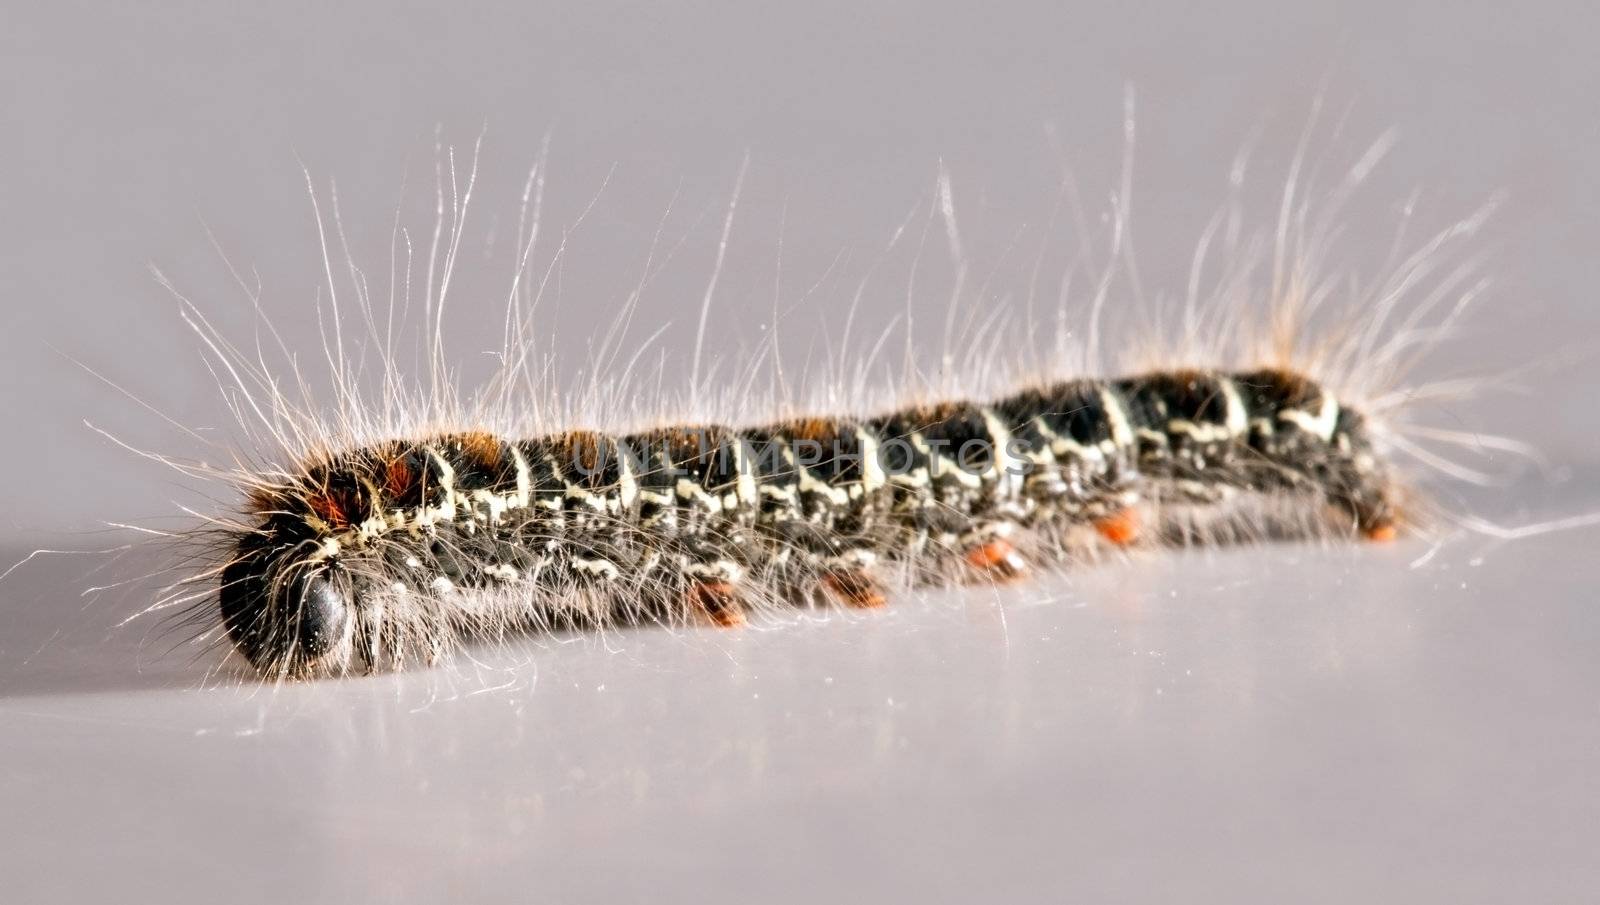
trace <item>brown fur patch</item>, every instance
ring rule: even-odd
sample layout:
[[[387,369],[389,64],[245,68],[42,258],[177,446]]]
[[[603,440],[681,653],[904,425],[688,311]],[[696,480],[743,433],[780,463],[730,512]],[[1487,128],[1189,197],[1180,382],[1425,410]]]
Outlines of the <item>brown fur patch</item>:
[[[381,476],[381,487],[389,499],[403,499],[418,480],[418,476],[403,457],[390,460],[384,464]]]
[[[598,471],[603,457],[609,457],[612,453],[606,448],[604,436],[596,432],[583,430],[575,430],[567,433],[560,438],[559,445],[564,451],[568,461],[574,463],[587,472]]]
[[[352,492],[330,489],[324,493],[307,496],[305,502],[314,514],[331,528],[338,530],[348,529],[358,517],[361,507],[360,501]]]
[[[949,401],[920,405],[904,412],[903,419],[918,428],[924,428],[949,421],[970,408],[971,403],[956,401]]]
[[[1313,401],[1321,399],[1323,394],[1320,385],[1303,375],[1292,371],[1277,369],[1269,369],[1252,375],[1255,379],[1268,378],[1283,392],[1283,406],[1289,408],[1300,408]]]
[[[284,510],[287,497],[283,488],[275,487],[253,487],[247,492],[246,503],[247,510],[258,515],[264,515]]]
[[[782,426],[781,432],[792,439],[816,441],[831,439],[837,435],[840,429],[840,420],[822,417],[809,417],[790,422]]]
[[[460,447],[463,456],[473,464],[486,470],[491,470],[502,464],[501,442],[493,435],[486,432],[476,431],[456,436],[455,441]]]

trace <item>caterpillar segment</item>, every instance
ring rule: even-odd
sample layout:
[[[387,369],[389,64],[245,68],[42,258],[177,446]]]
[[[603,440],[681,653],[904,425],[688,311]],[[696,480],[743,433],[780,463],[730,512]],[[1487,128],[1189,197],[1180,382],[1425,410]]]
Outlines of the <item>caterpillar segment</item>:
[[[219,600],[225,626],[236,647],[263,673],[291,676],[397,667],[439,658],[456,642],[520,629],[652,621],[740,625],[754,601],[831,602],[858,609],[882,606],[892,577],[916,583],[947,581],[954,575],[1006,581],[1028,573],[1030,560],[1064,550],[1068,536],[1086,529],[1117,546],[1137,541],[1142,518],[1159,522],[1170,509],[1222,507],[1241,492],[1302,498],[1336,512],[1335,524],[1374,539],[1393,537],[1397,518],[1391,481],[1360,415],[1304,376],[1279,370],[1228,373],[1195,370],[1156,373],[1109,381],[1077,380],[1029,388],[990,402],[953,401],[865,418],[816,417],[741,429],[718,425],[670,427],[620,436],[578,431],[519,441],[469,431],[349,450],[307,463],[293,480],[255,489],[249,501],[257,529],[244,535],[222,576]]]

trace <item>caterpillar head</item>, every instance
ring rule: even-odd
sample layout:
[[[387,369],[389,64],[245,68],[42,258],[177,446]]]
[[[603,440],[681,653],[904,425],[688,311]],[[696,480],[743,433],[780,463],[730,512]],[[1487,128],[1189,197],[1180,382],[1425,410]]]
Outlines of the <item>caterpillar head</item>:
[[[232,561],[223,570],[218,600],[224,625],[236,648],[263,674],[292,675],[311,674],[331,661],[348,659],[356,619],[353,582],[348,569],[331,559],[311,561],[307,554],[317,549],[314,540],[285,538],[270,527],[244,537]]]

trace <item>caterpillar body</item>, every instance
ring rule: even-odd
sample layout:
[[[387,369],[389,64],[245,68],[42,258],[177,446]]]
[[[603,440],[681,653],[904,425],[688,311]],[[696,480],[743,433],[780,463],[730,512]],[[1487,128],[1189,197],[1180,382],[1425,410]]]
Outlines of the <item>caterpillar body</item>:
[[[738,625],[752,600],[868,607],[884,604],[888,585],[971,577],[1008,580],[1070,548],[1075,531],[1092,529],[1114,544],[1130,543],[1145,517],[1225,504],[1238,494],[1263,494],[1326,510],[1334,529],[1378,539],[1392,536],[1399,516],[1391,471],[1375,452],[1363,417],[1305,376],[1281,369],[1234,373],[1193,370],[1041,385],[986,402],[954,401],[906,408],[875,417],[811,417],[751,428],[696,424],[616,436],[579,431],[523,440],[469,432],[348,449],[305,464],[290,480],[255,487],[250,507],[258,520],[221,573],[220,605],[227,632],[240,651],[263,672],[293,675],[378,668],[437,658],[455,638],[494,635],[510,628],[651,620]]]

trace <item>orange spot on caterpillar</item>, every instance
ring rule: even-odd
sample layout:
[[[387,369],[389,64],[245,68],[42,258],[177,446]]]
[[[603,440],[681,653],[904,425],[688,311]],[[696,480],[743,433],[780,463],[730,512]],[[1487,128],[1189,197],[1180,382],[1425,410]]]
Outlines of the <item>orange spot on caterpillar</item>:
[[[694,583],[687,593],[691,604],[698,607],[714,624],[726,628],[742,626],[747,620],[738,599],[736,590],[731,583],[719,581],[707,581]]]
[[[1392,542],[1398,538],[1398,530],[1392,522],[1386,522],[1369,527],[1364,532],[1365,537],[1370,541],[1382,543]]]
[[[836,570],[826,574],[823,578],[824,586],[851,607],[866,609],[881,607],[887,602],[887,597],[873,579],[862,570]]]
[[[1014,546],[1010,542],[1003,540],[993,540],[970,549],[966,554],[965,559],[969,565],[994,577],[1004,580],[1019,578],[1026,572],[1026,564]]]
[[[313,495],[306,498],[305,503],[317,517],[334,529],[343,529],[349,527],[350,523],[346,505],[347,501],[340,498],[342,495],[331,491],[324,494]]]
[[[1126,509],[1113,515],[1097,520],[1093,524],[1096,531],[1110,543],[1120,546],[1128,546],[1137,539],[1140,527],[1137,513],[1132,509]]]

